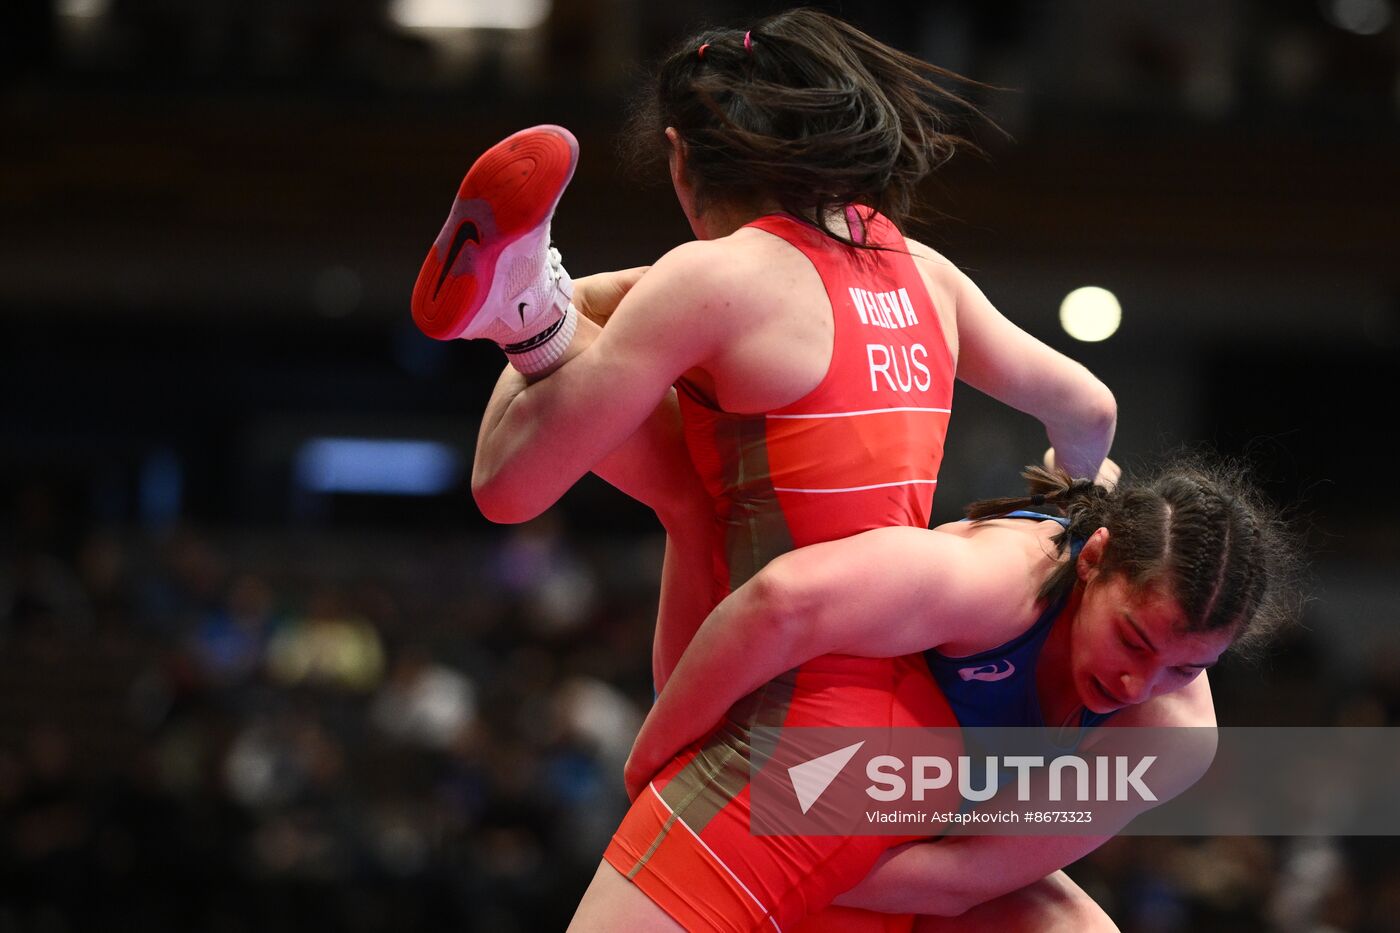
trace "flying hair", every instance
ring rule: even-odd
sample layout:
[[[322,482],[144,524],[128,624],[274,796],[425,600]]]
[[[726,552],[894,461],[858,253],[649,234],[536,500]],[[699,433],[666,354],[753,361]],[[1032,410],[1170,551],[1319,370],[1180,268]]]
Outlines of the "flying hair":
[[[707,29],[682,41],[659,65],[653,87],[634,104],[625,138],[633,161],[646,161],[667,151],[664,130],[674,126],[685,149],[687,172],[696,189],[701,211],[711,202],[776,202],[784,211],[848,246],[867,245],[831,230],[821,220],[849,206],[882,213],[902,229],[907,222],[920,182],[960,150],[978,147],[951,130],[954,115],[988,119],[955,88],[987,87],[888,46],[839,19],[811,9],[795,9],[762,19],[748,29]]]

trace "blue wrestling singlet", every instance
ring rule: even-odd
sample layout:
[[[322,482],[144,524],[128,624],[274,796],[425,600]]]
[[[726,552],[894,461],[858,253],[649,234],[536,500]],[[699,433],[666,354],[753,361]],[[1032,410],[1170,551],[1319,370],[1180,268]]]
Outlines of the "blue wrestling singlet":
[[[1047,727],[1040,704],[1036,681],[1036,672],[1040,653],[1056,618],[1064,607],[1066,600],[1060,599],[1049,605],[1031,627],[1015,638],[999,646],[967,657],[951,658],[931,649],[925,652],[925,659],[931,672],[964,729],[987,727]],[[1066,747],[1072,748],[1087,731],[1110,718],[1114,714],[1100,714],[1084,709],[1081,713],[1078,738]],[[1065,518],[1026,511],[1015,511],[1004,517],[1055,521],[1067,527]],[[1083,541],[1071,543],[1072,558],[1076,557]]]

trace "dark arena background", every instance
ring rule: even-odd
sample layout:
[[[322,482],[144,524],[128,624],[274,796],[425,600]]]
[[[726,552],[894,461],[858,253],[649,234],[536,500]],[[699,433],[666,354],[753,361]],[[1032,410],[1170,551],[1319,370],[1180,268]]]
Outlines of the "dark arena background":
[[[497,139],[530,123],[561,122],[579,136],[583,157],[553,230],[573,274],[648,263],[690,235],[662,173],[639,178],[621,168],[616,142],[640,68],[699,23],[744,23],[778,6],[713,0],[3,0],[0,32],[0,933],[85,931],[562,930],[625,806],[620,767],[651,696],[648,663],[662,537],[649,513],[589,478],[538,521],[510,528],[486,523],[470,499],[470,462],[480,411],[503,361],[492,345],[434,343],[414,329],[407,303],[417,269],[472,158]],[[1400,554],[1391,438],[1400,332],[1400,12],[1391,0],[1079,0],[989,3],[928,0],[828,7],[898,47],[1002,89],[976,95],[1007,134],[976,130],[987,157],[959,156],[926,187],[917,235],[963,266],[1012,320],[1090,366],[1118,395],[1116,458],[1130,466],[1185,443],[1250,457],[1306,535],[1312,599],[1301,622],[1254,662],[1231,661],[1211,675],[1222,725],[1400,725]],[[1400,930],[1400,844],[1391,839],[1118,838],[1070,870],[1126,932]],[[1035,423],[960,388],[935,508],[943,521],[975,497],[1010,494],[1046,444]],[[1110,289],[1122,303],[1122,328],[1102,343],[1076,342],[1059,327],[1061,299],[1084,284]]]

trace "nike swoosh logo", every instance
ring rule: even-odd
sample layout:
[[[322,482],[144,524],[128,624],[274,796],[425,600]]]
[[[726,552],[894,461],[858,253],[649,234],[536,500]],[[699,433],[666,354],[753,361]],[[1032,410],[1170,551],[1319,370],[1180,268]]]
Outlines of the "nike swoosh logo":
[[[999,664],[995,663],[976,667],[968,667],[959,669],[958,674],[963,681],[970,681],[974,680],[986,682],[994,682],[1006,679],[1014,674],[1016,669],[1013,663],[1009,661],[1003,661],[1005,668],[1001,668]]]
[[[434,289],[433,297],[435,301],[446,278],[456,261],[459,254],[468,241],[480,246],[480,235],[477,227],[474,222],[468,220],[462,222],[455,233],[454,238]]]
[[[517,309],[520,317],[522,326],[526,325],[525,324],[525,319],[524,310],[527,306],[527,302],[520,302]]]

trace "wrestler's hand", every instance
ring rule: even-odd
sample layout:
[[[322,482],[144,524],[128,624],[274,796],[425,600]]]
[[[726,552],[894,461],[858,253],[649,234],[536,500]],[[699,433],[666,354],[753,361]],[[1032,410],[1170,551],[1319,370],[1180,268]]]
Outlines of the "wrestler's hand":
[[[654,705],[643,724],[635,741],[624,768],[624,781],[629,800],[635,800],[645,789],[648,784],[681,749],[659,738]]]
[[[624,783],[629,801],[634,801],[645,789],[657,770],[649,765],[643,765],[638,757],[635,745],[632,754],[630,754],[624,769]]]
[[[1102,461],[1095,479],[1095,483],[1107,490],[1114,490],[1121,477],[1121,467],[1108,457]],[[1044,454],[1043,463],[1047,469],[1054,469],[1056,462],[1054,449],[1049,447]]]
[[[623,298],[648,270],[651,266],[642,266],[612,272],[598,273],[573,280],[573,303],[580,313],[601,326],[605,325]]]

